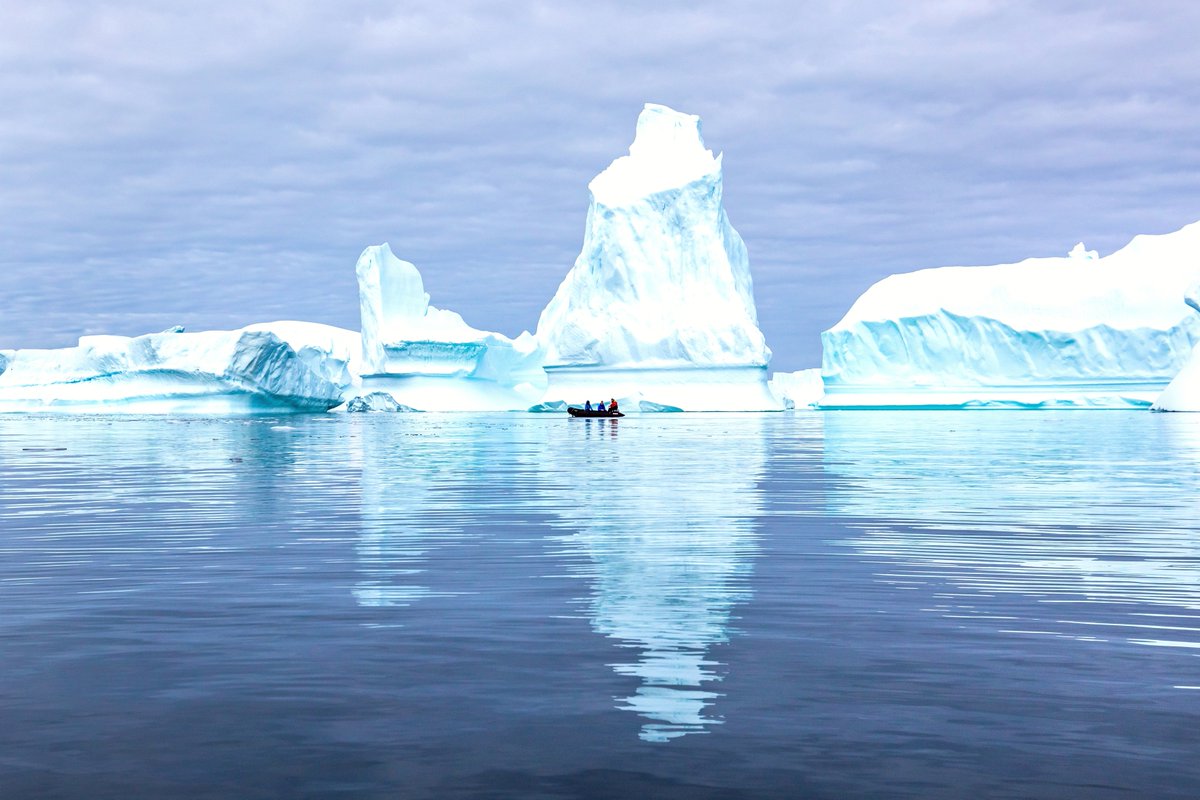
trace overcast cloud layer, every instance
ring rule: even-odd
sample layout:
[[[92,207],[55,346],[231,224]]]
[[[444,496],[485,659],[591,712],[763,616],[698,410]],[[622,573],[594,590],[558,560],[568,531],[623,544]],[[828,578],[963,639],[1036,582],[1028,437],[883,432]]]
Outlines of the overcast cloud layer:
[[[779,370],[819,364],[819,337],[870,284],[889,273],[946,264],[986,264],[1064,253],[1079,239],[1106,255],[1138,233],[1165,233],[1200,218],[1200,5],[1184,2],[661,2],[654,3],[308,2],[102,3],[0,1],[0,347],[70,345],[83,332],[143,333],[179,324],[198,330],[288,317],[358,328],[354,263],[363,246],[385,241],[421,269],[435,305],[460,311],[472,325],[513,335],[532,326],[580,250],[589,179],[627,149],[642,102],[659,102],[703,117],[707,145],[725,153],[726,209],[749,246],[760,318]]]

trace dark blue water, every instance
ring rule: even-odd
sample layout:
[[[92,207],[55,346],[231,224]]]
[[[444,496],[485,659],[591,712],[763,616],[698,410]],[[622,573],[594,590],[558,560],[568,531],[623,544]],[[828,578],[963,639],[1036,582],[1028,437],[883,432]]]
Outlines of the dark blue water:
[[[572,420],[542,415],[330,415],[261,419],[0,417],[0,798],[1197,798],[1200,781],[1200,416],[1139,413],[848,412],[762,415],[645,415],[616,420]]]

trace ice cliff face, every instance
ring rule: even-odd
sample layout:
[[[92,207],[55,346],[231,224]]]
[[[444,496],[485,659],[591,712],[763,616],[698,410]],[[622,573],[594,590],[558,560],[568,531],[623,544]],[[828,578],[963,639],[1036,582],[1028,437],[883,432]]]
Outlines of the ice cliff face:
[[[358,339],[355,333],[312,323],[287,322],[258,325],[238,330],[189,333],[174,331],[135,337],[111,336],[82,336],[77,347],[52,350],[17,350],[4,353],[5,370],[0,375],[0,411],[36,411],[174,413],[324,411],[339,404],[349,379],[348,363]]]
[[[699,118],[648,103],[639,117],[629,155],[618,158],[589,184],[591,199],[581,254],[539,319],[537,332],[550,382],[547,399],[577,402],[596,393],[692,409],[761,409],[777,407],[765,385],[765,368],[771,356],[757,323],[747,251],[723,210],[721,159],[703,146]]]
[[[946,267],[890,276],[871,287],[835,326],[822,334],[823,350],[824,407],[915,406],[1148,406],[1178,371],[1200,337],[1200,323],[1178,300],[1200,273],[1200,226],[1199,222],[1169,235],[1139,236],[1121,250],[1103,259],[1079,245],[1065,258],[1030,259],[1020,263],[985,267]]]
[[[365,248],[357,263],[362,331],[362,392],[387,392],[400,404],[423,410],[523,410],[539,398],[544,382],[538,348],[528,332],[514,340],[497,333],[471,328],[458,313],[431,306],[417,267],[396,257],[387,243]]]
[[[1200,345],[1196,345],[1184,366],[1154,403],[1151,409],[1157,411],[1181,411],[1200,412]],[[1200,313],[1200,283],[1196,283],[1186,294],[1184,300],[1186,305]]]

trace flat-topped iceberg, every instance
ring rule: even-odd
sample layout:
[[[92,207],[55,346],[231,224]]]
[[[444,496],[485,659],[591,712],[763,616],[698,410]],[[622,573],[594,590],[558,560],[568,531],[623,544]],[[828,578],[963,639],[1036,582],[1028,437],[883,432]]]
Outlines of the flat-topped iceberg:
[[[342,403],[342,394],[350,380],[349,364],[359,341],[356,333],[313,323],[282,322],[257,325],[237,330],[185,333],[180,329],[134,337],[116,336],[84,336],[75,348],[7,350],[0,355],[0,412],[33,411],[160,413],[231,413],[323,411]]]
[[[525,409],[538,400],[545,383],[537,344],[527,332],[514,340],[499,334],[470,327],[459,314],[431,306],[420,273],[412,263],[397,258],[387,243],[365,248],[356,265],[360,299],[362,356],[361,393],[387,393],[399,404],[416,409],[455,411]]]
[[[1200,336],[1200,322],[1178,301],[1200,272],[1200,222],[1170,234],[1136,237],[1124,248],[1102,259],[1079,244],[1067,257],[1029,259],[1020,263],[985,267],[946,267],[890,276],[871,287],[835,326],[822,334],[824,396],[821,407],[1049,407],[1053,406],[1148,407],[1183,365]]]
[[[591,199],[581,254],[538,320],[537,339],[544,350],[548,387],[543,399],[549,404],[615,396],[628,408],[672,408],[690,410],[773,410],[781,407],[766,386],[766,368],[771,356],[758,325],[746,247],[722,208],[722,161],[703,145],[698,117],[648,103],[639,117],[629,155],[618,158],[589,184]]]

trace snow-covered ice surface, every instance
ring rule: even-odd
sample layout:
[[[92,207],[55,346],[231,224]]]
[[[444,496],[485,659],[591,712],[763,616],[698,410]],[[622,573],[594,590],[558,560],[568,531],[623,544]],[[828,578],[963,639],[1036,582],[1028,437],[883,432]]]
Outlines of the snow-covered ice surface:
[[[1189,359],[1182,369],[1153,404],[1152,411],[1177,411],[1200,412],[1200,344],[1193,349]],[[1192,286],[1185,296],[1185,304],[1200,313],[1200,283]]]
[[[533,337],[526,332],[514,340],[500,334],[471,328],[458,313],[433,307],[416,266],[395,256],[387,243],[365,248],[357,263],[362,329],[361,393],[383,392],[391,395],[400,404],[422,410],[468,411],[525,409],[539,400],[545,382],[538,349]]]
[[[766,369],[771,354],[758,327],[746,247],[722,208],[722,161],[703,145],[698,117],[648,103],[639,117],[630,155],[619,157],[589,184],[591,199],[581,254],[538,320],[537,339],[544,352],[549,385],[543,400],[547,403],[579,403],[598,396],[618,398],[626,409],[674,408],[688,410],[775,410],[781,407],[768,388]]]
[[[824,396],[824,387],[820,368],[812,368],[791,373],[774,373],[768,384],[777,399],[788,409],[816,408]]]
[[[1200,222],[1170,234],[1135,237],[1126,247],[1102,259],[1079,244],[1067,257],[1030,259],[1019,263],[986,267],[946,267],[890,276],[871,287],[835,326],[822,334],[825,397],[821,407],[1148,407],[1180,369],[1200,337],[1200,321],[1179,300],[1200,274]]]
[[[351,374],[348,365],[359,337],[352,332],[313,323],[281,322],[262,324],[232,331],[183,332],[179,329],[135,337],[113,336],[84,336],[76,347],[57,349],[24,349],[0,353],[5,368],[0,373],[0,412],[38,411],[219,414],[326,410],[339,404]]]

